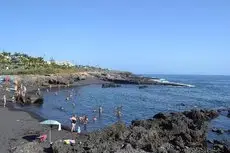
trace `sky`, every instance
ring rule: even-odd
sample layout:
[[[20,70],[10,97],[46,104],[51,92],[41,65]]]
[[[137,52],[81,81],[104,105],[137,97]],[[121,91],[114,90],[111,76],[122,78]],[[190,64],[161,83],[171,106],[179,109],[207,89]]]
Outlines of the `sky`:
[[[230,75],[230,0],[120,0],[37,0],[0,0],[0,51],[21,52],[29,54],[33,56],[41,56],[48,60],[52,57],[58,61],[70,61],[76,64],[90,65],[119,70],[125,70],[140,74],[179,74]]]

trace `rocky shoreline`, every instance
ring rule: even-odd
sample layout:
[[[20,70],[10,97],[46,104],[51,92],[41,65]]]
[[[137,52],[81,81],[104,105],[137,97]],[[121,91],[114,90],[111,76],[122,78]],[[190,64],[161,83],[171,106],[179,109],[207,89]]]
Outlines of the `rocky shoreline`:
[[[83,153],[87,152],[92,153],[97,153],[99,152],[108,153],[112,152],[117,153],[145,153],[149,152],[156,153],[222,153],[228,153],[230,149],[228,146],[216,141],[212,148],[208,148],[207,143],[206,134],[209,121],[217,117],[219,112],[211,110],[190,110],[192,111],[178,112],[174,112],[166,114],[161,113],[155,114],[152,118],[145,120],[133,120],[130,126],[126,127],[124,123],[117,123],[104,129],[93,132],[86,134],[75,134],[73,137],[76,141],[75,145],[68,145],[63,143],[63,139],[59,139],[55,141],[52,148],[51,148],[46,152],[63,153]],[[39,153],[44,151],[44,145],[36,142],[30,142],[19,146],[15,148],[14,153],[18,153],[22,150],[29,152]]]
[[[48,152],[54,152],[58,153],[71,152],[91,152],[89,153],[103,152],[126,153],[124,152],[141,153],[149,152],[164,153],[178,153],[182,152],[187,153],[204,153],[208,152],[210,153],[219,152],[221,153],[230,152],[229,146],[223,142],[217,141],[213,141],[211,147],[208,147],[206,136],[208,123],[211,120],[217,117],[220,112],[216,111],[198,110],[192,110],[187,112],[177,112],[166,114],[160,113],[149,119],[145,120],[139,120],[133,121],[131,125],[127,127],[122,123],[117,123],[104,129],[86,134],[76,135],[78,134],[71,135],[71,133],[64,131],[60,133],[56,132],[58,141],[54,142],[52,149],[50,148],[44,152]],[[36,99],[36,92],[37,88],[41,88],[42,91],[51,88],[65,88],[69,86],[76,86],[92,84],[101,84],[110,85],[105,87],[118,87],[122,84],[137,84],[140,89],[145,88],[149,85],[165,85],[164,83],[160,84],[155,82],[156,79],[134,76],[133,78],[132,74],[118,73],[119,75],[111,73],[92,73],[83,73],[64,75],[49,75],[45,76],[31,75],[17,76],[23,84],[27,86],[28,96]],[[47,144],[42,144],[35,142],[26,142],[21,145],[17,142],[10,148],[10,152],[18,153],[22,151],[33,152],[43,152],[45,147],[47,148]],[[63,138],[71,138],[69,137],[76,138],[76,144],[72,146],[63,144]],[[36,129],[33,134],[42,129],[38,128],[32,127]],[[110,77],[114,75],[118,78]],[[2,96],[3,92],[1,92],[0,96]],[[68,137],[63,136],[68,135]]]
[[[113,72],[107,73],[101,72],[103,73],[95,72],[94,72],[89,73],[89,74],[98,78],[98,79],[106,81],[111,82],[118,84],[128,84],[145,85],[165,85],[172,86],[189,87],[194,87],[193,85],[185,84],[183,83],[171,82],[164,80],[163,80],[160,78],[154,78],[141,76],[137,75],[127,72],[126,73],[122,72]]]
[[[216,111],[198,110],[192,110],[187,112],[179,113],[174,113],[166,114],[160,113],[147,120],[138,120],[132,121],[131,125],[127,127],[122,123],[118,123],[101,131],[92,132],[87,135],[77,137],[75,146],[71,146],[65,145],[64,146],[62,142],[58,141],[54,144],[53,150],[58,153],[67,152],[89,152],[93,153],[102,152],[110,152],[123,153],[127,152],[142,153],[150,152],[157,153],[168,153],[166,152],[175,153],[185,152],[192,153],[205,153],[208,151],[206,143],[206,134],[207,130],[208,122],[218,116],[218,114]]]
[[[102,84],[103,89],[104,88],[115,87],[120,87],[122,83],[123,84],[127,84],[144,85],[144,86],[149,85],[167,85],[172,86],[191,87],[191,85],[179,83],[170,82],[166,81],[162,81],[158,78],[143,77],[126,72],[118,72],[110,71],[106,72],[104,71],[100,72],[96,71],[98,72],[82,72],[69,74],[41,75],[19,75],[15,76],[11,75],[10,77],[14,78],[15,81],[15,79],[25,86],[26,86],[28,93],[27,91],[26,97],[22,98],[23,97],[16,97],[17,102],[19,102],[24,105],[24,104],[43,103],[43,99],[41,95],[37,95],[37,90],[38,88],[42,90],[49,90],[49,88],[59,88],[73,86],[78,86],[80,81],[80,85],[85,79],[88,84],[92,84],[97,83]],[[1,88],[0,89],[0,94],[1,98],[5,93],[7,96],[8,101],[11,101],[11,96]]]

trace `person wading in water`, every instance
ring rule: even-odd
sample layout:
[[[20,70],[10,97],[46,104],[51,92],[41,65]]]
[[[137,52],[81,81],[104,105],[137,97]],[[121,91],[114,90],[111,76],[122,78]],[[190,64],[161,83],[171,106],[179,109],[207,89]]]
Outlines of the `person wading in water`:
[[[76,115],[74,115],[70,118],[71,122],[71,127],[72,125],[71,129],[71,132],[74,132],[75,130],[77,119]]]

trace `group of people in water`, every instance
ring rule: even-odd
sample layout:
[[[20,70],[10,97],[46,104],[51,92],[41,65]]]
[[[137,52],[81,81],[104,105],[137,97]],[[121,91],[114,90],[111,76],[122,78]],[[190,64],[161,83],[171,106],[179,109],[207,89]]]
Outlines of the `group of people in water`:
[[[86,115],[82,117],[79,116],[78,118],[76,115],[74,115],[70,118],[71,122],[71,132],[74,132],[76,128],[76,124],[78,123],[79,124],[83,124],[85,129],[86,129],[86,125],[87,125],[89,120],[87,116]],[[78,126],[78,128],[77,132],[80,133],[81,131],[80,130],[80,126]]]
[[[70,119],[71,123],[71,132],[75,132],[76,127],[77,123],[78,125],[83,124],[84,126],[85,131],[86,129],[86,125],[88,124],[89,120],[88,116],[86,115],[82,116],[78,116],[74,114]],[[115,112],[115,114],[119,119],[122,115],[122,106],[118,106],[120,107],[116,107]],[[99,118],[100,117],[103,111],[102,106],[99,106],[98,110],[99,114]],[[96,116],[92,118],[93,122],[97,121],[97,120]],[[77,131],[77,133],[80,133],[80,126],[78,126]],[[97,110],[93,110],[93,112],[97,112]]]

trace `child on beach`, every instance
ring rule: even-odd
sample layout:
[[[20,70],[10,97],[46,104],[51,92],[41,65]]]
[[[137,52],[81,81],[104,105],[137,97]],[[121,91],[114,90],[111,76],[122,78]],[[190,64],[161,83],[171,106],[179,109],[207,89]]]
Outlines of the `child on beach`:
[[[6,95],[3,96],[4,108],[6,105]]]
[[[81,130],[80,126],[78,126],[77,133],[80,134],[81,132]]]
[[[15,103],[15,96],[12,96],[12,102]]]
[[[37,95],[40,96],[41,96],[41,92],[39,87],[37,90]]]

